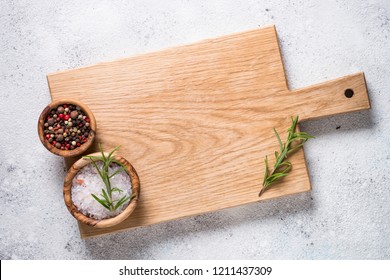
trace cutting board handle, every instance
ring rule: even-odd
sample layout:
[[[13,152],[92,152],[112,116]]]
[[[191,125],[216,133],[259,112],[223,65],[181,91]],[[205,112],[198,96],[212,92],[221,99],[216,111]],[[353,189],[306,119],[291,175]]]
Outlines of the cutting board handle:
[[[370,108],[370,103],[367,91],[364,73],[358,73],[333,80],[296,90],[291,91],[291,95],[290,98],[294,98],[294,106],[296,106],[295,110],[298,109],[300,120],[306,120],[361,110]]]

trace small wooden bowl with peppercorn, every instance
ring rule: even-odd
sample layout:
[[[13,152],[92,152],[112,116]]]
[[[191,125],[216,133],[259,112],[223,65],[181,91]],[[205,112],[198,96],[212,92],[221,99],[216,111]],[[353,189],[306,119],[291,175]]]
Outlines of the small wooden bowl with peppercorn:
[[[93,114],[87,106],[79,101],[67,99],[52,101],[42,112],[39,118],[38,127],[38,131],[39,137],[42,143],[50,152],[63,157],[74,157],[82,154],[90,147],[94,140],[96,128],[96,121]]]

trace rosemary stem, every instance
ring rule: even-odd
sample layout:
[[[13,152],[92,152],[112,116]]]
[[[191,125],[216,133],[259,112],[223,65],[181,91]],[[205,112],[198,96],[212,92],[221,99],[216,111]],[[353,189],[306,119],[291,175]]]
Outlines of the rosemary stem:
[[[117,187],[112,188],[110,178],[122,171],[125,171],[125,166],[118,161],[113,157],[113,153],[119,148],[119,146],[114,149],[106,156],[103,151],[101,146],[99,143],[99,148],[101,153],[101,157],[95,156],[86,156],[83,158],[88,158],[92,163],[96,169],[102,180],[105,186],[105,189],[102,189],[102,193],[100,194],[100,198],[94,194],[91,194],[95,200],[110,211],[112,212],[116,210],[126,202],[134,197],[125,195],[121,198],[117,200],[113,201],[113,193],[114,191],[119,193],[123,190],[116,188]],[[120,168],[109,175],[109,167],[111,163],[115,163],[121,166]],[[96,163],[98,161],[102,161],[103,165],[102,164],[101,170]]]
[[[274,129],[275,134],[278,140],[280,149],[280,154],[277,152],[275,152],[275,163],[272,172],[269,172],[268,167],[268,157],[265,158],[265,173],[263,182],[262,187],[259,193],[259,197],[273,184],[279,181],[288,175],[292,167],[292,163],[286,160],[288,155],[296,151],[303,146],[304,143],[309,139],[314,137],[304,132],[296,132],[296,128],[298,121],[298,115],[297,117],[292,118],[292,122],[291,126],[288,130],[288,134],[287,139],[284,145],[281,141],[279,136],[275,128]],[[293,142],[300,142],[298,146],[292,147]]]

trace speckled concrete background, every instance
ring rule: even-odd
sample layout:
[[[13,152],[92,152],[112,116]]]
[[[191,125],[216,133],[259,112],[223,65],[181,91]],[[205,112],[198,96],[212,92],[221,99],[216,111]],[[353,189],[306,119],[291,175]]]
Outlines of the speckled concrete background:
[[[138,1],[15,1],[1,0],[0,5],[0,132],[0,259],[289,259],[390,259],[390,4],[389,0],[350,1]],[[303,129],[317,136],[316,140],[307,144],[306,155],[313,188],[312,192],[139,229],[84,241],[79,238],[77,225],[66,209],[62,199],[63,161],[45,150],[38,140],[36,129],[38,114],[50,100],[45,74],[118,58],[263,26],[277,25],[288,80],[291,88],[298,88],[359,71],[365,72],[373,110],[303,123]]]

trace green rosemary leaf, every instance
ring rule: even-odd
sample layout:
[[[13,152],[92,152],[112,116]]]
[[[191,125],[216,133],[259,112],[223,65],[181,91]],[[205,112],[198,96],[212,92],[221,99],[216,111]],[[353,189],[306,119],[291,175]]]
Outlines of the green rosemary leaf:
[[[121,193],[124,191],[118,188],[113,188],[112,187],[111,192],[116,192]]]
[[[114,159],[113,158],[111,162],[115,163],[121,166],[122,167],[126,170],[126,166],[122,163],[121,162]]]
[[[283,149],[283,145],[279,135],[275,128],[273,129],[277,139],[279,143],[280,151],[281,153]]]
[[[266,155],[265,162],[265,172],[264,176],[263,185],[264,185],[268,176],[268,171],[269,173],[268,168],[268,159]]]
[[[110,159],[114,152],[120,148],[120,146],[115,147],[110,153],[109,152],[108,159]]]
[[[94,160],[92,159],[99,160],[103,159],[99,156],[82,156],[82,158],[89,159]]]
[[[275,173],[269,177],[268,176],[268,180],[270,183],[273,182],[282,177],[284,177],[288,175],[288,173]]]
[[[104,177],[102,173],[98,167],[95,161],[92,160],[92,163],[100,176],[104,182]]]
[[[114,209],[116,210],[122,205],[130,199],[130,196],[124,196],[123,198],[122,196],[122,200],[121,198],[115,206]]]
[[[101,146],[100,142],[99,145],[98,143],[99,149],[102,155],[103,162],[106,162],[106,158]]]
[[[106,204],[103,200],[99,199],[96,195],[92,194],[91,194],[94,198],[94,199],[98,201],[101,205],[109,210],[110,210],[110,207],[107,205]]]
[[[126,195],[122,197],[123,198],[118,199],[116,205],[121,202],[128,197]]]
[[[288,154],[294,153],[296,151],[302,147],[303,147],[304,143],[304,142],[300,144],[299,144],[296,146],[292,148],[288,151]]]
[[[282,163],[285,158],[286,158],[289,146],[290,145],[286,145],[286,147],[279,156],[279,157],[276,161],[274,166],[274,170],[276,170],[281,163]]]
[[[295,118],[291,117],[292,124],[290,128],[288,130],[288,139],[291,139],[291,136],[294,134],[298,120],[298,116],[294,117]]]
[[[283,162],[279,165],[278,170],[281,173],[288,173],[292,167],[292,164],[289,162]],[[284,165],[285,167],[283,170],[282,168]],[[282,170],[280,170],[281,168]]]
[[[102,194],[101,194],[102,196],[105,200],[108,206],[111,206],[112,203],[111,203],[107,193],[103,188],[102,190]]]
[[[120,167],[122,168],[120,168],[113,173],[109,176],[110,179],[114,176],[122,171],[124,171],[125,170],[123,166]]]

